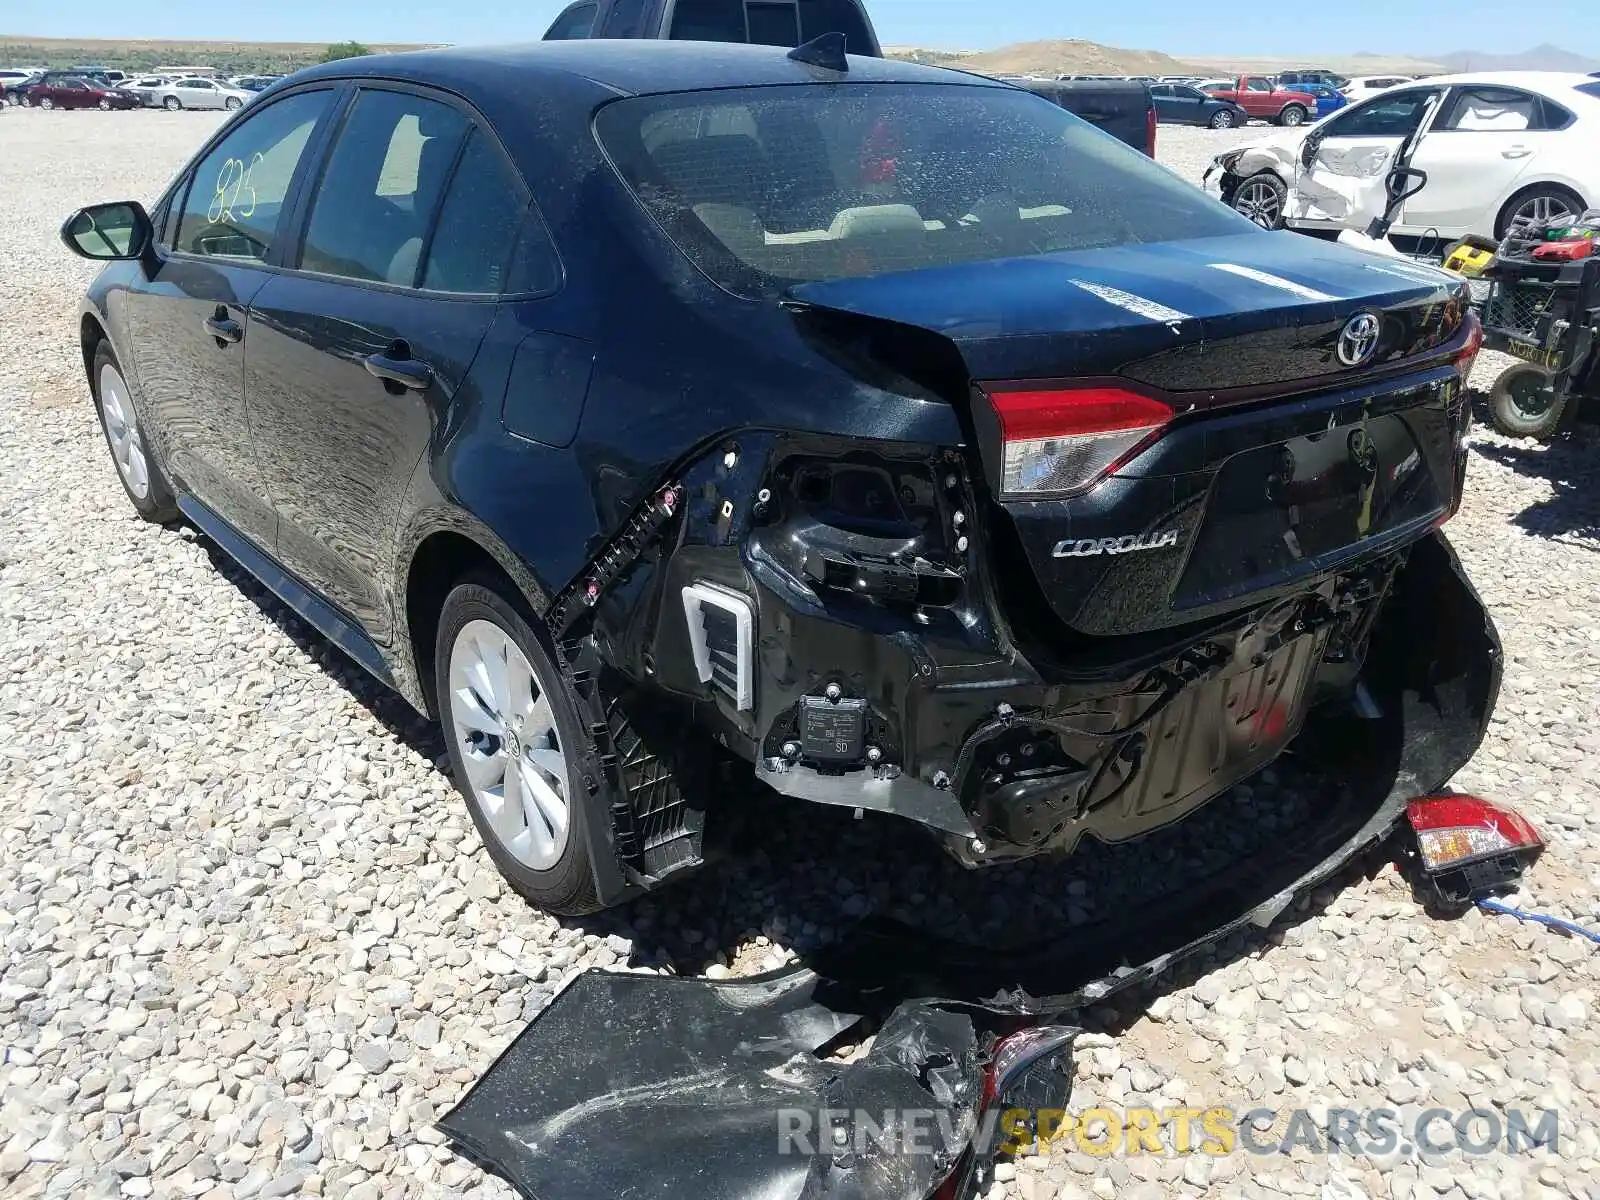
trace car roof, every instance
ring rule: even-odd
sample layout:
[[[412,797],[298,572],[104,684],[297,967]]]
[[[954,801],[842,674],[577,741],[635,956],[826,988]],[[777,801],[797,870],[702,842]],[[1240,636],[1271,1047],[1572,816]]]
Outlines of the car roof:
[[[1592,83],[1593,79],[1585,74],[1573,72],[1521,71],[1500,71],[1496,72],[1475,72],[1433,76],[1413,81],[1420,86],[1443,84],[1472,84],[1502,86],[1561,92],[1582,84]]]
[[[505,96],[507,87],[521,91],[532,78],[545,77],[552,82],[586,80],[619,96],[746,86],[768,86],[848,79],[853,82],[920,82],[1002,87],[1007,85],[980,76],[881,58],[850,56],[847,77],[790,60],[786,48],[735,43],[674,41],[654,39],[578,39],[480,47],[452,47],[346,59],[301,70],[293,78],[297,82],[320,78],[386,78],[430,83],[453,90],[467,98]]]

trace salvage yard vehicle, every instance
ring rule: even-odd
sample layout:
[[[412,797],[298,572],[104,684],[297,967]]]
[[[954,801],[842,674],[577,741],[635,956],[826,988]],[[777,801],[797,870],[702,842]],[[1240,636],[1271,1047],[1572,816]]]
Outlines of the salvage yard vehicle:
[[[80,109],[97,108],[103,110],[136,108],[140,106],[136,98],[111,86],[64,72],[48,72],[37,80],[18,88],[17,92],[22,106],[46,109]]]
[[[1382,75],[1380,76],[1360,76],[1349,79],[1340,87],[1340,91],[1355,103],[1369,98],[1376,93],[1398,86],[1414,82],[1413,77],[1405,75]]]
[[[860,0],[575,0],[559,14],[543,36],[545,40],[604,39],[659,39],[747,43],[793,47],[831,32],[845,35],[848,53],[879,56],[882,52],[871,22]]]
[[[1044,98],[1148,156],[1155,158],[1158,114],[1153,95],[1154,89],[1144,84],[1121,80],[1043,80],[1026,77],[1003,77],[1004,81]]]
[[[1387,205],[1386,180],[1400,157],[1427,180],[1405,203],[1392,234],[1442,243],[1471,235],[1499,239],[1518,217],[1552,220],[1577,216],[1600,200],[1600,83],[1579,74],[1512,72],[1436,77],[1385,92],[1340,111],[1309,128],[1275,132],[1218,155],[1205,174],[1206,187],[1264,227],[1309,230],[1364,229]]]
[[[1315,83],[1297,84],[1297,89],[1314,98],[1316,103],[1315,119],[1321,119],[1346,106],[1350,102],[1339,90],[1328,84]]]
[[[187,519],[378,679],[442,723],[455,776],[494,863],[534,903],[569,914],[616,902],[700,863],[717,779],[741,771],[790,800],[894,815],[973,867],[1134,838],[1182,819],[1304,738],[1357,718],[1406,797],[1446,781],[1481,741],[1500,670],[1493,628],[1440,530],[1461,502],[1469,412],[1463,382],[1479,345],[1464,282],[1432,269],[1266,232],[1054,105],[994,79],[844,53],[834,34],[797,48],[593,39],[366,57],[308,68],[223,125],[154,205],[96,204],[67,219],[62,240],[85,257],[109,260],[81,309],[82,361],[129,501],[147,521]]]
[[[1248,123],[1249,115],[1237,102],[1208,94],[1193,86],[1184,84],[1158,83],[1151,86],[1150,91],[1159,121],[1221,129],[1243,126]]]
[[[150,91],[150,102],[171,111],[190,109],[237,110],[251,100],[254,93],[210,79],[191,77],[177,79]]]
[[[1217,99],[1235,102],[1252,118],[1292,127],[1301,126],[1316,113],[1317,98],[1305,92],[1278,86],[1269,76],[1240,76],[1229,80],[1209,81],[1200,85],[1201,89]]]

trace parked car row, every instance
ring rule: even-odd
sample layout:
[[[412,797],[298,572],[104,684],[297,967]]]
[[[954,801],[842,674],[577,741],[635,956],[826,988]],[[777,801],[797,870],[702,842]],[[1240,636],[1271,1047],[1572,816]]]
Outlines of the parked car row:
[[[282,76],[258,75],[221,80],[198,76],[176,77],[157,74],[142,76],[92,69],[44,70],[9,69],[0,72],[0,97],[6,104],[48,109],[97,108],[104,110],[156,107],[174,111],[185,109],[236,110]]]

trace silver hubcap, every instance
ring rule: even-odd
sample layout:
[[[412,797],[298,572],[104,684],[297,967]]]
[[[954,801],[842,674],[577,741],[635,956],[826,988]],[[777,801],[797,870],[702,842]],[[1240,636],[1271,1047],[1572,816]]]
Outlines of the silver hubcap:
[[[1236,210],[1264,228],[1275,228],[1280,211],[1280,200],[1277,190],[1268,183],[1258,181],[1243,183],[1236,194],[1234,206]]]
[[[99,383],[99,401],[109,442],[119,473],[130,493],[138,500],[147,499],[150,484],[148,461],[132,405],[124,381],[115,368],[108,364],[102,367]]]
[[[1301,123],[1303,115],[1299,109],[1290,108],[1283,115],[1283,123],[1287,126],[1293,127]]]
[[[545,685],[516,643],[497,624],[475,619],[462,628],[451,649],[449,672],[451,726],[468,775],[466,782],[501,846],[521,863],[535,870],[549,870],[559,859],[568,841],[570,821],[568,770]]]
[[[1233,123],[1233,118],[1231,113],[1225,112],[1219,112],[1213,119],[1212,124],[1218,128],[1225,128],[1230,127]]]
[[[1577,216],[1564,200],[1556,196],[1541,195],[1532,197],[1525,201],[1514,211],[1513,220],[1519,217],[1530,218],[1541,223],[1554,222]]]

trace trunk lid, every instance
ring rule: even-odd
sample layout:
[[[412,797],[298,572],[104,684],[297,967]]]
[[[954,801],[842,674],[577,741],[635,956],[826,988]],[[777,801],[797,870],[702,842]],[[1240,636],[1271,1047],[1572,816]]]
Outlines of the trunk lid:
[[[1465,306],[1456,280],[1436,270],[1290,234],[1252,234],[1126,246],[803,285],[790,291],[790,302],[937,333],[954,346],[967,373],[984,478],[991,493],[987,539],[1014,623],[1038,625],[1018,614],[1044,606],[1076,633],[1109,636],[1144,632],[1220,615],[1303,587],[1311,577],[1398,548],[1448,517],[1457,500],[1466,414],[1452,353],[1464,338]],[[1046,389],[1089,382],[1159,398],[1174,412],[1170,422],[1092,485],[1072,495],[1001,493],[1004,418],[996,416],[995,381]],[[1339,356],[1347,326],[1365,314],[1376,318],[1377,345],[1365,354]]]

